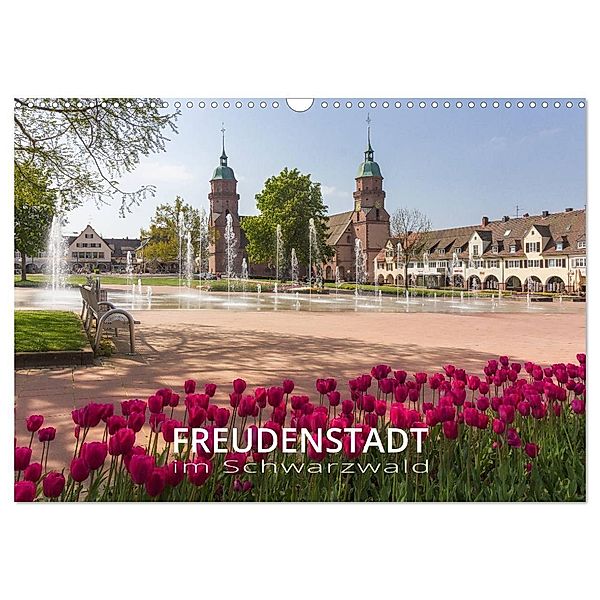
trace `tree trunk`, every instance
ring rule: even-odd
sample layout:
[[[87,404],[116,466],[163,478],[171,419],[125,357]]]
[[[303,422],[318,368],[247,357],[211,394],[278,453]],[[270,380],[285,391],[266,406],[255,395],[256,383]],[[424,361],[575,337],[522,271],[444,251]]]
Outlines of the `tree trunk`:
[[[27,281],[26,276],[26,256],[22,251],[21,254],[21,281]]]

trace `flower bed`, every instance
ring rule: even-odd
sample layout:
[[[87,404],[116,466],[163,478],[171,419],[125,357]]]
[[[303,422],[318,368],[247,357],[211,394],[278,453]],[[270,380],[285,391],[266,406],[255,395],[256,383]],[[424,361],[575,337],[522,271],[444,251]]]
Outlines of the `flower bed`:
[[[279,386],[249,390],[243,379],[234,380],[226,408],[220,400],[216,384],[208,383],[200,392],[194,380],[185,381],[181,394],[165,387],[145,400],[127,400],[116,405],[92,403],[73,411],[74,447],[72,462],[59,472],[46,469],[56,429],[44,426],[44,416],[32,415],[25,420],[29,445],[19,446],[15,440],[15,500],[116,501],[585,501],[585,441],[586,355],[577,354],[577,363],[542,365],[512,362],[505,356],[489,361],[479,376],[449,364],[441,372],[411,374],[382,364],[348,382],[343,392],[335,379],[317,379],[315,397],[294,394],[294,382],[288,379]],[[391,452],[384,442],[400,432],[405,442],[401,452]],[[257,445],[261,432],[270,432],[275,448],[265,451]],[[206,441],[192,452],[192,439],[198,430]],[[144,426],[150,429],[149,441],[141,446],[138,435]],[[219,431],[224,447],[218,448]]]

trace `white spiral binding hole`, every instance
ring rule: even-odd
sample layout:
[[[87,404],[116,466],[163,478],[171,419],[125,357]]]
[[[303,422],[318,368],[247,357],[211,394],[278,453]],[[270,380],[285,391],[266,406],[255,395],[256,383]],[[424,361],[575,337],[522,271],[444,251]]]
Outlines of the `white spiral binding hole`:
[[[147,104],[152,108],[197,109],[228,109],[232,108],[239,109],[278,109],[283,105],[295,112],[306,112],[314,106],[324,109],[382,108],[411,109],[418,108],[422,110],[427,108],[436,109],[440,107],[447,109],[454,108],[460,110],[464,108],[474,109],[478,107],[482,109],[492,108],[517,109],[529,108],[533,109],[540,108],[571,109],[575,107],[583,110],[588,104],[583,100],[505,100],[397,100],[321,100],[315,104],[314,99],[287,99],[283,102],[269,99],[243,101],[239,99],[231,100],[200,100],[195,102],[191,100],[162,101],[158,103],[153,100]],[[55,101],[42,101],[37,105],[43,108],[59,108],[59,103]],[[100,104],[104,108],[111,106],[118,108],[120,105],[119,101],[108,102],[104,101]],[[85,105],[82,100],[72,105],[82,109]],[[136,103],[139,108],[145,107],[145,102],[140,100]],[[24,105],[30,108],[34,108],[34,102],[29,101]],[[124,107],[131,108],[132,102],[128,101],[123,103]],[[23,108],[22,102],[15,102],[15,108]],[[70,107],[72,103],[66,102],[62,106],[66,108]],[[95,106],[95,101],[91,100],[88,105]]]

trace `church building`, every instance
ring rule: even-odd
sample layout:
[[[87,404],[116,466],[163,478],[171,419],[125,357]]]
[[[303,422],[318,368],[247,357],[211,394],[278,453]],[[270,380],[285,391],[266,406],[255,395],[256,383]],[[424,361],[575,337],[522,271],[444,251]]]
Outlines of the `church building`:
[[[343,281],[355,281],[356,252],[357,246],[362,255],[365,282],[374,282],[374,260],[390,237],[390,217],[385,208],[385,194],[381,170],[374,158],[374,151],[371,145],[369,124],[367,132],[367,147],[355,178],[354,204],[351,210],[328,216],[329,235],[326,243],[335,250],[332,259],[323,266],[323,276],[326,281],[336,280],[336,268],[339,279]],[[228,164],[223,137],[223,146],[220,163],[216,168],[210,181],[211,191],[208,196],[210,205],[209,228],[213,232],[209,248],[209,271],[226,277],[227,273],[226,238],[227,215],[231,215],[231,226],[236,242],[236,254],[233,271],[239,275],[247,241],[240,226],[244,217],[239,215],[239,197],[234,171]],[[249,265],[250,274],[262,276],[269,275],[266,265]]]

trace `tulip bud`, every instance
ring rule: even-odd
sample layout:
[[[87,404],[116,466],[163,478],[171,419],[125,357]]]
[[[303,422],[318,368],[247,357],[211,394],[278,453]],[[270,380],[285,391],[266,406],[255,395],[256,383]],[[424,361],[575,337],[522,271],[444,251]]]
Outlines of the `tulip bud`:
[[[43,491],[44,495],[49,498],[56,498],[61,495],[65,485],[65,477],[60,473],[52,471],[48,473],[44,478],[42,483]]]
[[[14,502],[33,502],[36,494],[36,485],[31,481],[25,480],[27,481],[21,481],[15,482],[14,487]]]
[[[40,479],[42,472],[42,464],[38,462],[30,463],[28,467],[24,471],[24,479],[29,481],[36,482]]]
[[[26,427],[28,432],[32,433],[38,431],[42,425],[44,421],[44,417],[41,415],[32,415],[26,418]]]
[[[78,483],[82,482],[87,479],[90,473],[90,469],[86,464],[84,459],[79,457],[72,460],[70,466],[70,470],[71,478]]]
[[[14,470],[17,471],[25,470],[28,466],[30,462],[31,458],[32,452],[31,448],[25,447],[15,447],[14,452]]]

